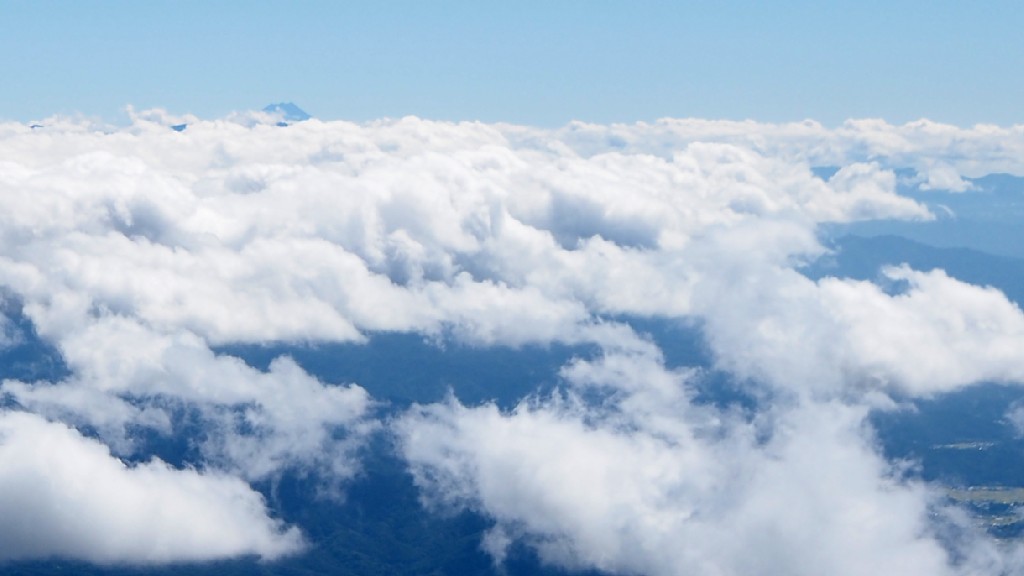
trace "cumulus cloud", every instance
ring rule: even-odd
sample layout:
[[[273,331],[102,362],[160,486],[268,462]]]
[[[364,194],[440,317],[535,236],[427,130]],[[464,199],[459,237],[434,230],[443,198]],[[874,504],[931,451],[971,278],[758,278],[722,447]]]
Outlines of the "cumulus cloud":
[[[566,398],[523,404],[508,414],[491,405],[468,409],[455,401],[413,409],[396,427],[406,456],[430,506],[460,506],[480,511],[495,521],[483,544],[497,558],[502,558],[510,542],[520,539],[535,547],[544,561],[573,568],[592,568],[624,574],[778,574],[953,573],[949,556],[929,526],[938,494],[923,484],[900,480],[898,470],[875,453],[860,409],[833,403],[779,411],[766,423],[712,415],[686,401],[687,375],[669,373],[644,358],[611,357],[597,365],[573,366],[568,377],[577,384],[605,383],[630,389],[611,412],[586,407]]]
[[[54,556],[78,558],[94,562],[146,564],[188,560],[195,561],[250,554],[270,559],[297,552],[303,547],[303,537],[296,527],[289,528],[269,516],[262,498],[244,482],[223,474],[174,469],[157,459],[130,467],[111,455],[105,446],[62,424],[50,422],[30,413],[6,411],[0,413],[0,512],[5,520],[0,528],[0,560],[21,560]]]
[[[996,289],[971,285],[955,280],[938,269],[927,273],[903,267],[884,269],[884,278],[901,290],[887,291],[876,283],[826,277],[815,283],[789,268],[743,269],[750,274],[743,283],[726,275],[720,283],[709,284],[699,297],[699,307],[706,308],[707,335],[722,364],[736,373],[769,382],[793,392],[826,398],[877,391],[895,391],[913,396],[927,396],[956,389],[982,381],[1020,382],[1024,377],[1018,352],[1024,344],[1024,313]]]
[[[152,111],[132,112],[131,126],[105,129],[58,117],[37,128],[0,124],[0,284],[44,340],[59,349],[71,373],[56,382],[3,381],[0,394],[26,412],[7,416],[14,430],[35,425],[98,463],[114,483],[149,476],[215,485],[224,521],[252,524],[248,538],[213,551],[185,540],[148,556],[136,549],[94,545],[63,549],[41,540],[39,550],[100,561],[165,560],[256,553],[272,557],[293,549],[298,536],[270,520],[245,483],[300,468],[340,483],[358,471],[358,450],[369,434],[387,424],[374,420],[374,401],[357,383],[322,382],[285,356],[261,371],[219,351],[224,344],[366,342],[375,331],[408,332],[480,346],[588,344],[599,353],[562,367],[563,393],[526,400],[512,413],[449,402],[416,408],[394,421],[394,433],[425,495],[436,506],[470,506],[495,520],[483,544],[499,559],[513,540],[532,546],[550,563],[628,573],[677,573],[683,566],[702,573],[948,573],[963,568],[936,535],[934,488],[905,478],[876,451],[864,416],[894,391],[921,396],[969,385],[980,379],[1020,380],[1024,315],[996,290],[968,285],[938,271],[888,270],[890,286],[832,278],[810,281],[797,268],[827,252],[816,237],[819,224],[879,218],[931,219],[927,207],[896,193],[896,168],[916,168],[922,187],[967,190],[964,178],[995,171],[1024,174],[1024,134],[1019,127],[956,128],[923,121],[902,126],[855,120],[833,130],[812,122],[782,125],[686,120],[604,126],[575,123],[559,129],[400,119],[359,124],[310,120],[284,127],[262,112],[209,121]],[[762,400],[747,413],[694,402],[702,368],[668,370],[658,346],[628,325],[632,317],[701,323],[715,367],[761,388]],[[167,436],[189,433],[174,416],[181,409],[195,414],[205,433],[195,440],[197,472],[156,463],[124,468],[111,455],[146,457],[138,431]],[[8,442],[10,482],[53,473]],[[133,521],[127,511],[105,506],[111,535]],[[143,495],[178,494],[178,480],[160,480]],[[106,495],[88,493],[68,507],[98,506]],[[142,532],[137,546],[160,546],[157,532]],[[838,168],[827,180],[813,175],[815,165]],[[67,426],[94,430],[98,439],[84,439]]]
[[[880,455],[865,419],[869,402],[776,398],[753,417],[692,402],[700,370],[667,370],[655,348],[628,354],[609,354],[595,361],[577,360],[562,371],[569,391],[549,398],[534,398],[505,413],[493,405],[466,407],[456,401],[412,408],[394,428],[428,509],[476,509],[494,522],[481,543],[499,562],[517,540],[533,547],[545,562],[565,567],[628,574],[854,574],[877,573],[950,574],[1015,573],[1022,566],[1019,546],[994,543],[965,514],[945,504],[940,489],[908,476],[903,462],[888,462]],[[612,392],[611,401],[588,402],[586,392],[594,387]]]
[[[251,479],[262,479],[289,467],[323,468],[340,480],[352,475],[356,469],[353,452],[359,448],[361,438],[376,426],[366,417],[372,403],[363,388],[352,385],[326,385],[306,373],[287,356],[273,361],[266,373],[255,370],[234,357],[215,355],[200,339],[190,334],[161,335],[121,316],[94,319],[81,334],[69,335],[61,342],[63,354],[74,374],[66,380],[43,386],[15,381],[4,382],[3,390],[22,406],[54,418],[61,418],[96,429],[114,449],[130,455],[134,450],[131,426],[145,426],[165,436],[174,434],[172,415],[176,408],[192,406],[197,410],[207,438],[198,446],[209,461]]]

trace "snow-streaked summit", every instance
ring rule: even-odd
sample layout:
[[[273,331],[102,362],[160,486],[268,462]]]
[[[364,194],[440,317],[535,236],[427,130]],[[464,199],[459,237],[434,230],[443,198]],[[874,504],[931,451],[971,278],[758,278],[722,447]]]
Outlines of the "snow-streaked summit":
[[[281,115],[281,120],[285,122],[298,122],[310,119],[312,116],[310,115],[295,104],[291,102],[283,102],[279,103],[273,103],[264,107],[261,111],[276,115]]]

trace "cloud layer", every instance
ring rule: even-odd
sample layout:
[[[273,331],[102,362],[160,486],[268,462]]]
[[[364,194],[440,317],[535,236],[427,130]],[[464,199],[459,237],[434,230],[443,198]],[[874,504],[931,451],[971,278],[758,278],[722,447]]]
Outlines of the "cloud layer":
[[[273,558],[299,547],[298,529],[279,525],[247,484],[299,468],[339,485],[358,471],[358,451],[369,434],[388,427],[432,507],[470,507],[495,521],[482,544],[499,560],[512,542],[526,543],[552,564],[625,573],[794,574],[953,573],[1011,560],[940,505],[934,488],[904,476],[901,467],[880,457],[865,418],[870,408],[890,406],[889,395],[927,396],[986,380],[1019,381],[1024,373],[1024,314],[997,290],[966,284],[939,271],[889,268],[884,282],[805,278],[798,267],[827,252],[815,237],[819,224],[881,218],[931,219],[928,208],[896,193],[895,168],[914,168],[918,187],[972,192],[964,178],[997,171],[1024,174],[1024,130],[983,126],[964,129],[922,121],[902,126],[855,120],[833,130],[814,123],[779,125],[689,120],[606,126],[574,124],[558,129],[401,119],[362,124],[310,120],[282,128],[260,113],[207,122],[151,111],[134,113],[131,126],[109,130],[55,117],[38,128],[0,124],[0,284],[44,338],[62,353],[71,375],[57,382],[4,381],[0,480],[27,497],[0,501],[14,513],[36,518],[0,541],[8,559],[59,554],[97,561],[159,562],[254,553]],[[386,423],[374,417],[374,400],[356,383],[320,381],[285,356],[262,372],[216,350],[223,344],[362,342],[376,331],[412,332],[482,347],[590,343],[600,352],[562,367],[560,392],[526,400],[512,412],[457,402],[418,406]],[[659,348],[627,323],[633,317],[701,323],[716,368],[753,387],[760,401],[746,413],[694,401],[703,369],[669,369]],[[193,433],[176,415],[191,413],[204,435],[189,439],[197,455],[180,469],[156,461],[126,468],[113,455],[146,459],[145,434],[174,438]],[[183,511],[118,545],[138,521],[132,511],[165,495]],[[91,519],[106,529],[57,542],[38,535],[67,521],[63,513]],[[971,551],[952,553],[940,535],[948,523],[975,534]],[[224,537],[194,539],[183,519],[208,513]],[[43,459],[25,452],[23,440],[36,432],[53,438],[58,449]],[[96,471],[92,489],[72,484],[69,477],[78,468]],[[814,175],[812,166],[836,166],[828,180]],[[36,478],[54,478],[45,492]]]

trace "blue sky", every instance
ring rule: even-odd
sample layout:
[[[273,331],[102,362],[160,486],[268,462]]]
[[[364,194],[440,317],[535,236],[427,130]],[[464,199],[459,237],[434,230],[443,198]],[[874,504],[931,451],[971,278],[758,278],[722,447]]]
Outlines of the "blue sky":
[[[505,121],[551,126],[575,119],[597,122],[649,120],[667,116],[784,121],[812,118],[833,126],[850,117],[881,117],[896,123],[924,117],[958,125],[1024,123],[1019,102],[1024,101],[1024,10],[1019,2],[701,2],[606,1],[498,2],[163,1],[0,1],[0,118],[28,121],[58,113],[82,113],[116,121],[127,104],[212,117],[290,99],[320,118],[361,120],[411,114],[434,119]]]

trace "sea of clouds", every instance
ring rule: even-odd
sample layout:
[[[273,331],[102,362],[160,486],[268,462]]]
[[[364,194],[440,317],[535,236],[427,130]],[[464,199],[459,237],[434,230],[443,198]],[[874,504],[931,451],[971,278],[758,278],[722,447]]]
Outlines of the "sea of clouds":
[[[431,512],[471,509],[494,521],[480,543],[499,563],[514,542],[530,546],[549,564],[627,574],[993,574],[1022,567],[1020,548],[992,540],[944,501],[941,489],[906,474],[907,463],[886,461],[866,419],[871,410],[897,409],[893,398],[925,397],[986,381],[1024,382],[1024,313],[996,289],[966,284],[940,271],[887,268],[883,277],[906,288],[841,278],[808,279],[799,268],[827,252],[817,236],[822,224],[884,218],[932,220],[927,207],[897,193],[895,168],[915,169],[914,187],[973,193],[969,178],[997,172],[1024,175],[1024,126],[960,128],[923,121],[897,126],[866,119],[830,128],[811,122],[788,124],[675,120],[625,125],[570,124],[557,130],[498,124],[432,122],[412,117],[361,124],[312,120],[281,127],[273,117],[253,112],[210,121],[153,111],[133,112],[130,126],[110,127],[68,118],[0,125],[0,297],[30,320],[40,338],[58,349],[70,370],[58,381],[3,380],[0,397],[0,561],[56,555],[100,563],[159,563],[257,554],[269,560],[303,550],[302,528],[280,522],[252,485],[293,469],[313,472],[341,490],[359,469],[359,450],[374,433],[393,437]],[[320,381],[286,356],[262,371],[216,349],[227,344],[362,342],[382,330],[483,347],[557,343],[593,345],[600,353],[562,366],[556,393],[525,398],[513,411],[449,399],[382,418],[360,383]],[[714,364],[761,399],[746,411],[694,400],[704,369],[668,368],[658,344],[629,326],[626,317],[700,324]],[[141,437],[190,435],[195,460],[180,468],[146,455]],[[811,170],[822,165],[839,169],[825,180]],[[174,415],[190,413],[188,429]]]

